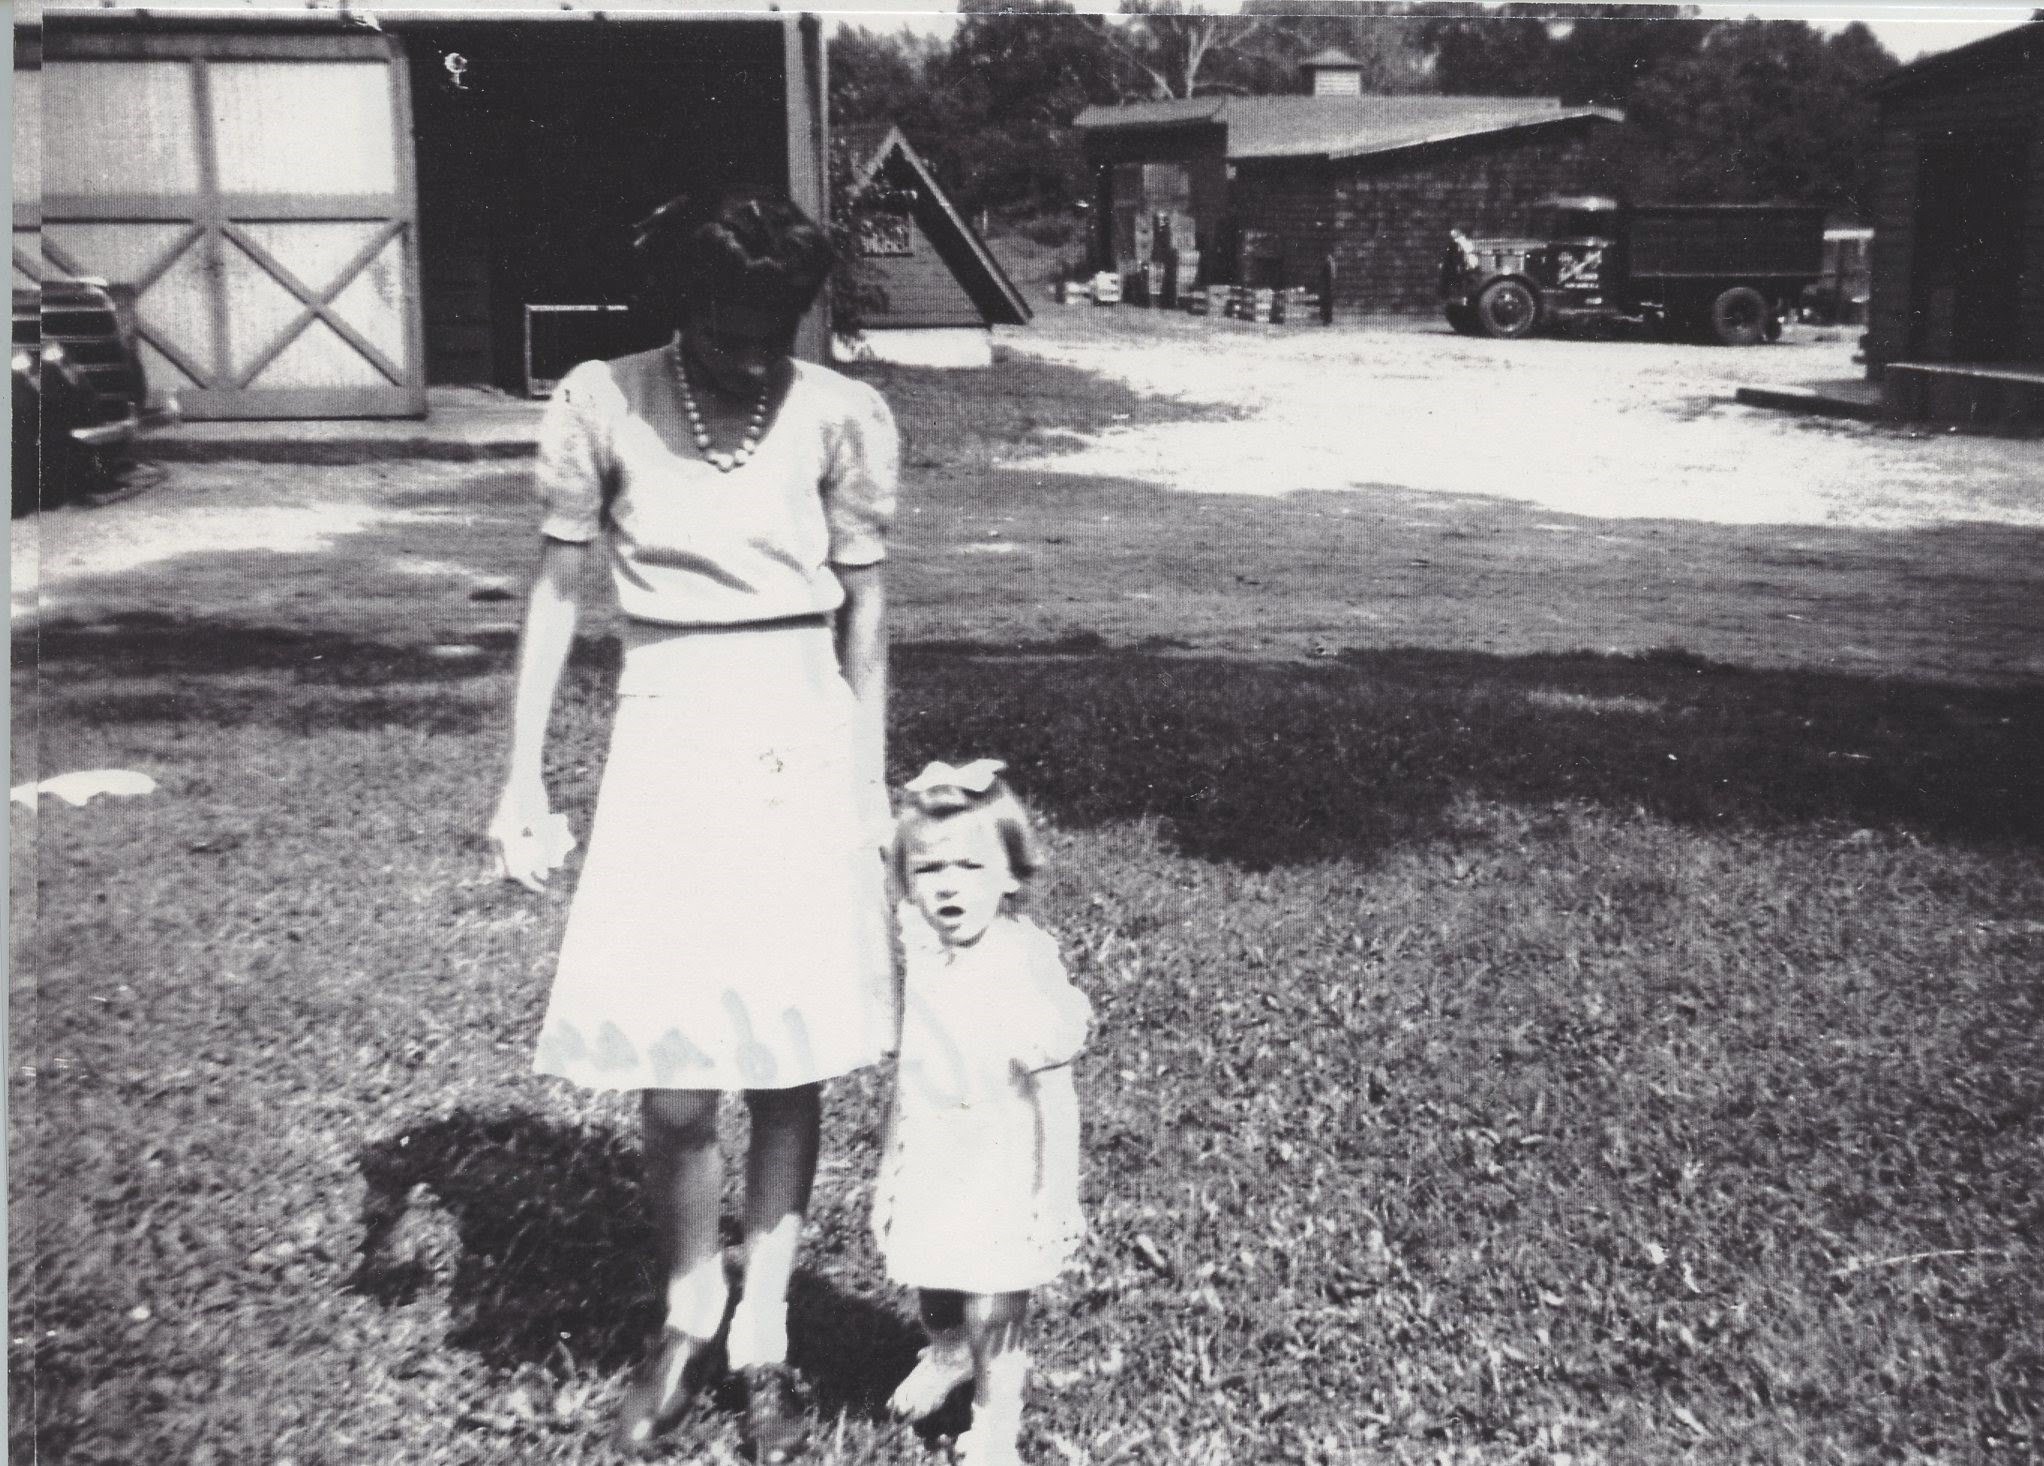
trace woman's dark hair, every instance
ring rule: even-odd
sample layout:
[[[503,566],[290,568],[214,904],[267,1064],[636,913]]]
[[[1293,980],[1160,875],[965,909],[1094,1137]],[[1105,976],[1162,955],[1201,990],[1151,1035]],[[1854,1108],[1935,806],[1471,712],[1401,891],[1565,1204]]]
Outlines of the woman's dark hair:
[[[705,208],[682,196],[667,202],[638,224],[633,244],[646,276],[641,305],[665,322],[683,323],[703,304],[716,300],[799,317],[821,292],[834,260],[827,234],[786,197],[745,189],[718,196]]]

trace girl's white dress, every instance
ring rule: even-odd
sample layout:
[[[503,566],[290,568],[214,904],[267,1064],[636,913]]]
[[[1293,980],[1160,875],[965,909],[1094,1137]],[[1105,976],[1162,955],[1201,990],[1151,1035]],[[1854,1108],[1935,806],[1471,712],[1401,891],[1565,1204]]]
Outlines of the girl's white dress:
[[[623,613],[624,661],[611,743],[534,1067],[594,1089],[772,1090],[815,1082],[879,1062],[892,1046],[897,1020],[879,839],[889,825],[878,773],[854,768],[856,701],[839,671],[830,621],[844,598],[838,570],[879,563],[894,502],[899,443],[889,410],[870,386],[803,362],[757,454],[735,472],[721,473],[696,449],[667,351],[579,365],[561,383],[542,423],[537,471],[548,538],[602,544]]]
[[[1086,1231],[1079,1201],[1079,1120],[1071,1063],[1083,1046],[1091,1014],[1090,1002],[1069,981],[1052,937],[1025,918],[1001,917],[970,947],[947,949],[912,905],[900,909],[905,964],[904,1011],[895,1103],[876,1188],[872,1227],[892,1279],[909,1287],[979,1293],[1022,1291],[1053,1280],[1073,1256]]]

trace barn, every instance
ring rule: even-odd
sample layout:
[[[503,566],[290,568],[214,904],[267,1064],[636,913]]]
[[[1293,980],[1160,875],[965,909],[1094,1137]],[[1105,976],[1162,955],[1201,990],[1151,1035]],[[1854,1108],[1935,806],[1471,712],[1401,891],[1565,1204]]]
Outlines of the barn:
[[[633,288],[630,224],[673,195],[743,184],[783,188],[820,219],[825,211],[822,40],[814,17],[494,0],[488,9],[392,0],[368,10],[170,5],[50,7],[17,14],[15,68],[17,137],[12,270],[17,288],[54,274],[96,274],[133,289],[147,368],[194,419],[423,416],[429,386],[543,386],[552,359],[618,352],[656,340],[661,330],[622,308]],[[805,327],[804,354],[822,354],[822,320]]]
[[[2009,415],[2044,423],[2044,21],[2028,23],[1903,67],[1878,84],[1880,147],[1866,361],[1894,415],[1986,421]]]
[[[913,365],[978,368],[992,363],[991,327],[1027,324],[1032,310],[980,236],[949,199],[899,127],[851,129],[833,142],[854,160],[850,196],[850,221],[857,261],[852,267],[864,301],[857,332],[840,343],[841,355]]]
[[[1078,115],[1094,180],[1096,225],[1093,246],[1098,268],[1132,271],[1155,257],[1177,265],[1182,286],[1190,263],[1202,284],[1317,288],[1332,260],[1336,308],[1351,312],[1431,313],[1438,308],[1436,264],[1450,229],[1489,236],[1523,230],[1531,204],[1551,194],[1610,191],[1619,113],[1604,108],[1562,108],[1555,99],[1424,95],[1364,96],[1354,84],[1358,62],[1326,53],[1303,64],[1312,90],[1306,95],[1198,98],[1090,108]]]

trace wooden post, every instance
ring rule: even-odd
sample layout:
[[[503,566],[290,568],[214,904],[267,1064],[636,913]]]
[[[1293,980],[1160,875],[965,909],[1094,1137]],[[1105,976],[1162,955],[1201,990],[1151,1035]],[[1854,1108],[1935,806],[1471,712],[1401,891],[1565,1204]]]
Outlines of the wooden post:
[[[830,219],[827,157],[826,60],[818,16],[811,14],[783,17],[787,173],[789,199],[827,230]],[[804,320],[797,334],[796,355],[815,362],[829,361],[829,319],[827,290]]]

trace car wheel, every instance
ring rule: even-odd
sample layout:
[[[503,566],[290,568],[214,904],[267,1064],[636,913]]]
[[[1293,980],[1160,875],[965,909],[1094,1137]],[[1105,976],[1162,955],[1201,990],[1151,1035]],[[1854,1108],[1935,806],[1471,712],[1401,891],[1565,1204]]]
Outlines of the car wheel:
[[[1709,317],[1711,333],[1715,340],[1726,346],[1750,346],[1763,340],[1771,312],[1767,302],[1758,290],[1745,286],[1734,286],[1719,293],[1711,303]]]
[[[1497,280],[1486,287],[1478,297],[1475,307],[1478,325],[1485,336],[1502,339],[1517,339],[1530,333],[1538,323],[1538,299],[1530,287],[1519,280]]]

